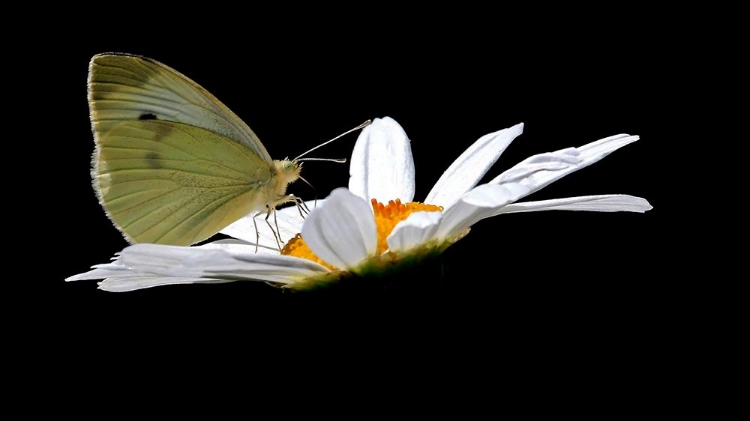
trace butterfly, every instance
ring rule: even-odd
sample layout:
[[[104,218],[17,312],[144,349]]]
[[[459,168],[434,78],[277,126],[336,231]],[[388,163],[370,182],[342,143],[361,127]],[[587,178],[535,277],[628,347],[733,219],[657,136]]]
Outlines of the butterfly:
[[[93,185],[100,203],[110,219],[129,242],[181,245],[190,245],[204,240],[251,212],[269,212],[279,205],[296,199],[285,191],[289,184],[300,178],[301,164],[294,160],[273,160],[254,132],[228,108],[201,86],[177,71],[153,59],[124,53],[106,53],[94,56],[90,61],[88,79],[88,99],[95,149],[92,160]]]

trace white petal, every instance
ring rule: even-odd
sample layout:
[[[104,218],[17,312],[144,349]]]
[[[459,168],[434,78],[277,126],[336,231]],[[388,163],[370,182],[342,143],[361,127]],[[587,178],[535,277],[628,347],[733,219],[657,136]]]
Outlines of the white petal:
[[[596,162],[618,148],[637,140],[638,136],[619,135],[597,141],[579,148],[569,148],[554,152],[532,156],[497,177],[486,185],[479,186],[460,199],[456,204],[445,211],[436,235],[440,238],[449,237],[459,233],[482,219],[499,214],[502,208],[538,190],[552,182],[570,173]]]
[[[258,241],[258,252],[268,254],[279,254],[278,244],[274,233],[277,229],[282,241],[282,245],[301,231],[304,220],[300,215],[300,211],[295,204],[278,210],[270,215],[266,221],[266,214],[262,214],[255,217],[250,214],[236,221],[220,231],[221,233],[247,242],[254,245]],[[315,204],[314,200],[313,202],[306,202],[311,209]],[[256,238],[256,225],[258,233]]]
[[[490,184],[512,182],[517,182],[527,178],[532,174],[542,171],[547,172],[564,171],[581,163],[580,152],[574,148],[567,148],[556,152],[539,154],[528,158],[507,170],[491,181]]]
[[[541,154],[530,157],[492,180],[489,184],[512,182],[521,182],[531,189],[530,194],[563,177],[598,161],[615,150],[639,139],[639,137],[621,134],[596,141],[578,148],[569,148],[550,153]]]
[[[621,211],[642,213],[652,209],[652,206],[643,198],[628,195],[597,195],[595,196],[585,196],[529,202],[517,203],[511,204],[500,209],[497,213],[505,213],[528,212],[554,210],[589,211],[606,212],[616,212]]]
[[[577,148],[581,152],[582,156],[586,159],[589,165],[597,161],[618,149],[626,145],[639,140],[639,136],[632,136],[628,134],[618,134],[585,145]]]
[[[229,281],[204,279],[198,278],[161,277],[155,276],[135,276],[127,278],[108,278],[103,281],[98,283],[98,288],[110,292],[126,292],[148,288],[159,286],[183,284],[212,283],[225,283]]]
[[[124,249],[117,261],[122,265],[150,274],[189,277],[235,277],[281,282],[287,282],[295,278],[311,276],[328,270],[313,262],[286,256],[261,254],[255,253],[254,246],[224,245],[208,244],[206,248],[169,246],[150,244],[137,244]]]
[[[427,242],[433,238],[439,224],[441,217],[441,213],[437,212],[416,212],[408,216],[406,220],[400,222],[396,225],[387,239],[389,250],[394,251],[407,250],[418,246]]]
[[[305,242],[316,255],[326,262],[340,269],[347,269],[356,267],[362,260],[375,253],[377,245],[377,239],[376,228],[371,205],[361,198],[353,194],[344,188],[338,188],[333,191],[324,204],[310,213],[302,229],[302,236]]]
[[[480,220],[495,215],[503,207],[527,195],[529,191],[528,187],[520,183],[512,182],[503,184],[484,184],[476,187],[443,213],[439,228],[434,236],[439,239],[448,238],[457,235]]]
[[[136,276],[136,274],[125,267],[118,267],[111,264],[102,264],[93,266],[90,271],[71,276],[65,279],[66,282],[85,280],[91,280],[102,279],[113,276],[123,277]]]
[[[424,202],[441,206],[446,208],[453,204],[464,194],[474,187],[496,161],[512,141],[523,132],[524,124],[520,123],[512,127],[482,136],[451,164],[431,190]]]
[[[405,203],[413,200],[415,188],[415,175],[414,164],[409,140],[403,129],[396,121],[389,117],[376,119],[360,133],[351,156],[349,188],[351,192],[368,201],[374,197],[383,203],[398,198]]]
[[[312,276],[327,272],[326,268],[313,262],[288,256],[270,255],[255,253],[255,245],[219,242],[197,247],[170,246],[144,243],[130,246],[121,252],[114,262],[95,266],[93,271],[69,277],[66,281],[109,278],[104,287],[115,285],[117,290],[133,290],[152,286],[179,283],[210,282],[240,280],[256,280],[280,283],[289,283]]]

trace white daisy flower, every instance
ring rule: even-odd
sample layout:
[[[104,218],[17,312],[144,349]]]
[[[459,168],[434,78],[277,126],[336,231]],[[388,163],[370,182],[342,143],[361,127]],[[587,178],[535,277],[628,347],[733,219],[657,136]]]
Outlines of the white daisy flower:
[[[645,199],[626,195],[598,195],[519,203],[514,203],[564,176],[596,162],[621,147],[639,139],[624,133],[581,146],[532,156],[504,172],[486,184],[475,186],[507,147],[523,131],[523,124],[482,136],[449,167],[434,186],[423,203],[412,202],[415,190],[413,161],[408,136],[395,120],[387,117],[376,120],[360,134],[352,155],[349,188],[335,189],[327,199],[311,204],[312,212],[304,221],[295,206],[277,210],[278,233],[283,239],[292,238],[279,253],[274,232],[258,223],[258,243],[253,219],[249,215],[221,231],[239,240],[224,240],[193,247],[138,244],[127,247],[110,263],[94,266],[91,271],[70,277],[66,280],[104,279],[98,286],[106,291],[127,291],[168,284],[213,283],[243,280],[258,280],[293,289],[308,289],[353,276],[366,277],[396,271],[439,254],[468,233],[471,226],[483,219],[506,213],[552,210],[567,210],[644,212],[652,208]]]

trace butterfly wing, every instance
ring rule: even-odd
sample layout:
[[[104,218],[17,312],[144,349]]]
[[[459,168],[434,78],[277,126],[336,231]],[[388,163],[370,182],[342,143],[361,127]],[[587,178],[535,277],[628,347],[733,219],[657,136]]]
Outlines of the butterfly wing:
[[[100,200],[108,215],[129,241],[181,245],[188,245],[204,240],[253,210],[263,209],[276,191],[275,184],[279,179],[273,168],[251,150],[233,140],[209,130],[193,125],[160,120],[132,120],[121,122],[108,128],[98,139],[98,147],[94,159],[94,182]]]
[[[152,119],[182,123],[203,128],[240,143],[252,151],[269,164],[273,161],[265,148],[250,128],[221,102],[195,82],[173,69],[152,59],[138,56],[119,53],[108,53],[94,56],[89,65],[88,94],[93,130],[97,143],[120,123],[133,120],[148,120]]]

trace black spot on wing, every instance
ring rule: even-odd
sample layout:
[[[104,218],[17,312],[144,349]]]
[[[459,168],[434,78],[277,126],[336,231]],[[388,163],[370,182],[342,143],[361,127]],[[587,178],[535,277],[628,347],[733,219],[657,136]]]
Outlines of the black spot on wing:
[[[145,156],[146,163],[150,169],[157,169],[162,168],[162,164],[160,162],[160,158],[159,154],[151,152],[152,153],[147,153]]]
[[[157,118],[155,114],[151,113],[143,113],[137,118],[140,120],[157,120]]]

